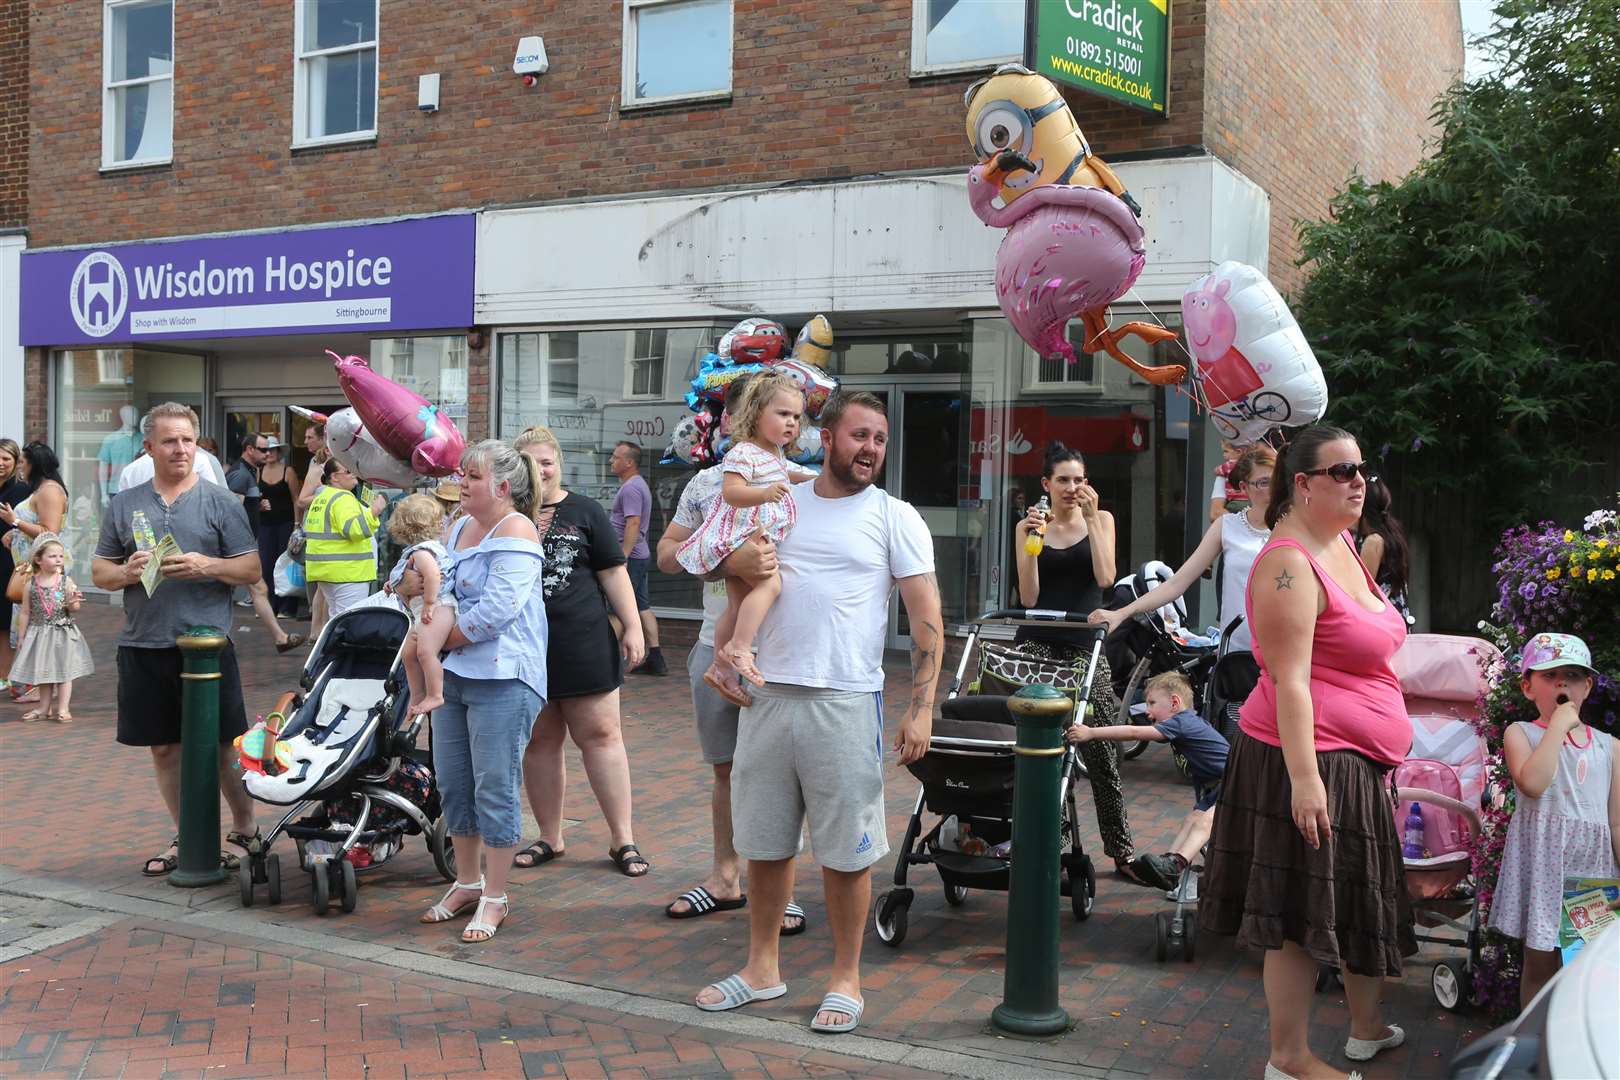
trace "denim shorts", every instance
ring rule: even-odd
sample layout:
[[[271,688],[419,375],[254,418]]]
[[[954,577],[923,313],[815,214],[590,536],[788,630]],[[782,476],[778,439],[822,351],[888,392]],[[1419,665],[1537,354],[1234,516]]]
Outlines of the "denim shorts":
[[[650,558],[627,558],[627,569],[631,582],[638,612],[650,609],[648,587],[648,579]]]
[[[477,836],[493,848],[516,847],[521,837],[522,759],[536,718],[544,703],[542,698],[519,679],[467,679],[447,670],[444,674],[444,704],[432,714],[432,745],[435,776],[449,833],[453,836]]]

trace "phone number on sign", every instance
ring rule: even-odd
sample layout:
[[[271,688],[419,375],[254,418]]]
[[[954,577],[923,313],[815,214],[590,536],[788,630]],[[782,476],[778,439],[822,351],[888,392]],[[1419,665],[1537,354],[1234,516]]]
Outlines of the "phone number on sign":
[[[1142,75],[1142,58],[1128,53],[1116,51],[1093,42],[1078,39],[1072,36],[1067,38],[1065,43],[1068,53],[1084,61],[1093,62],[1120,73],[1135,76]]]

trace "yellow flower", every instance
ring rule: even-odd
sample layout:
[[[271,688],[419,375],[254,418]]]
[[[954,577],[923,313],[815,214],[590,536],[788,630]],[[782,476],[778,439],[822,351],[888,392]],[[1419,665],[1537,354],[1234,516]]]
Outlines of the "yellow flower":
[[[1596,580],[1598,576],[1598,571],[1595,569],[1589,569],[1586,574],[1586,578],[1588,582],[1592,582]]]
[[[1562,537],[1566,543],[1573,542],[1575,535],[1571,530],[1566,530]]]
[[[1596,547],[1600,550],[1606,549],[1609,545],[1609,540],[1605,538],[1601,538],[1596,543]]]
[[[1604,570],[1601,576],[1603,580],[1613,580],[1617,577],[1615,571],[1611,570]]]
[[[1562,574],[1561,568],[1555,566],[1546,572],[1546,578],[1549,580],[1557,580]]]

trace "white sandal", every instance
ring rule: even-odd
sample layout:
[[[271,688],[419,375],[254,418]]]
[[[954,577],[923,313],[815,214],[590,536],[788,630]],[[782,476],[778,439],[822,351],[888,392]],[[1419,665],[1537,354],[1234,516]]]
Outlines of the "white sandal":
[[[503,908],[503,920],[509,912],[509,899],[507,895],[495,896],[484,895],[479,899],[473,920],[464,928],[461,938],[464,943],[482,943],[491,940],[495,935],[501,924],[488,922],[485,918],[485,904],[500,904]]]
[[[446,906],[446,902],[458,891],[477,891],[481,894],[484,887],[484,880],[482,876],[475,883],[454,882],[441,900],[430,908],[418,921],[423,924],[436,924],[450,921],[461,916],[478,904],[479,900],[466,902],[453,909]]]

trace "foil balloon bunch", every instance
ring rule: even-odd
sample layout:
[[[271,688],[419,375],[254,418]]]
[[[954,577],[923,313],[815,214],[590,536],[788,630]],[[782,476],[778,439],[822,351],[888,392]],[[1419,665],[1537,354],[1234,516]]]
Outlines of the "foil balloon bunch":
[[[804,325],[788,352],[786,330],[780,322],[762,318],[746,318],[722,336],[714,352],[703,357],[685,399],[693,414],[677,423],[662,461],[705,466],[720,461],[729,447],[729,438],[719,430],[727,390],[736,380],[769,369],[790,375],[804,391],[807,421],[816,419],[839,383],[824,369],[834,343],[832,327],[824,315],[816,315]],[[822,455],[820,429],[806,422],[787,456],[797,464],[816,464]]]
[[[349,407],[327,416],[299,409],[300,415],[324,425],[327,445],[336,460],[368,483],[409,490],[423,477],[446,477],[457,471],[466,442],[453,421],[423,396],[372,370],[367,360],[358,356],[340,356],[328,349]]]

